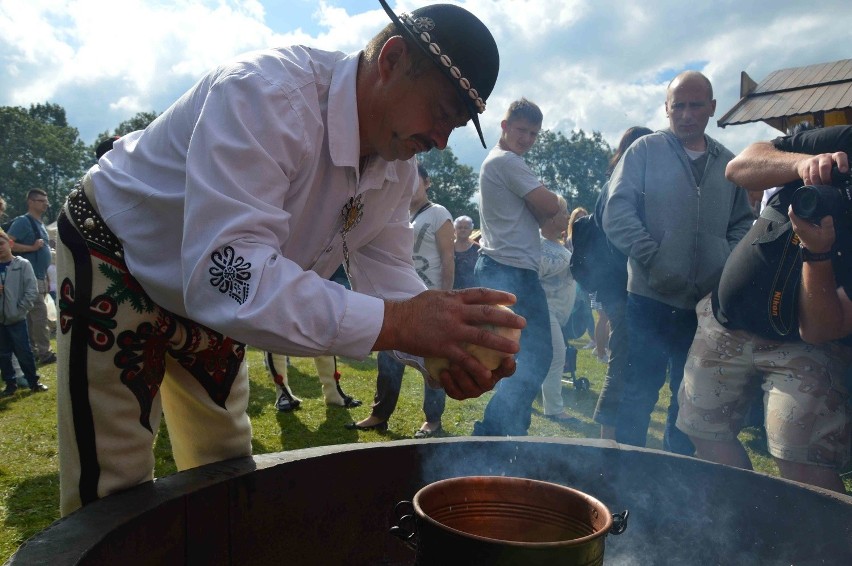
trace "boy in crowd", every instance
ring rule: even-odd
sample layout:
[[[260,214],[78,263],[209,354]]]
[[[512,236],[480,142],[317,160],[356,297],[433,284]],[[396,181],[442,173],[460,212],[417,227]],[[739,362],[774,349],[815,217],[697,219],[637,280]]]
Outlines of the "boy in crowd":
[[[0,396],[7,397],[14,395],[18,388],[11,358],[13,353],[18,360],[29,388],[34,392],[43,392],[48,390],[47,386],[39,382],[34,356],[30,346],[27,322],[27,315],[32,309],[36,301],[40,298],[36,279],[32,266],[26,259],[13,255],[11,249],[12,241],[5,231],[0,230],[0,373],[7,386]]]

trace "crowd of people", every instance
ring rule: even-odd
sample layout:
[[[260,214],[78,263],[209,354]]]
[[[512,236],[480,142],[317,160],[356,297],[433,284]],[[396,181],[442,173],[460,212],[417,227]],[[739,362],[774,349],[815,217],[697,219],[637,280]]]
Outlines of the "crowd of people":
[[[48,194],[43,189],[35,188],[28,191],[26,199],[27,212],[9,221],[7,229],[0,228],[0,298],[2,305],[0,312],[0,373],[5,385],[0,397],[13,397],[18,393],[19,387],[25,387],[32,392],[39,393],[49,390],[37,372],[38,367],[54,363],[57,358],[51,347],[51,338],[56,318],[48,316],[49,304],[55,310],[55,295],[48,293],[55,284],[55,255],[48,232],[42,218],[49,206]],[[0,197],[0,219],[5,215],[6,201]]]
[[[409,209],[415,234],[414,263],[429,288],[463,288],[475,285],[507,290],[519,297],[513,308],[526,318],[515,375],[499,383],[481,421],[473,423],[473,435],[524,435],[529,427],[533,400],[539,398],[543,415],[568,425],[580,423],[563,405],[562,390],[567,339],[588,335],[607,371],[593,418],[601,427],[600,437],[644,447],[651,415],[666,381],[671,392],[663,438],[664,450],[746,468],[752,467],[737,435],[754,409],[763,419],[750,423],[765,428],[768,448],[783,477],[844,492],[838,471],[849,462],[848,377],[850,373],[849,306],[843,285],[849,273],[842,252],[822,231],[833,228],[832,216],[806,224],[795,248],[805,283],[812,263],[835,267],[838,277],[819,291],[837,288],[834,330],[807,344],[799,335],[797,312],[788,313],[786,332],[759,328],[771,324],[758,300],[771,300],[772,292],[759,284],[762,272],[772,272],[781,260],[753,243],[802,221],[788,211],[804,160],[819,160],[846,169],[850,126],[817,130],[800,126],[790,135],[751,146],[737,157],[703,132],[715,108],[710,81],[692,70],[673,79],[667,93],[668,130],[655,132],[641,126],[626,130],[609,164],[608,176],[590,221],[604,233],[610,248],[608,256],[591,260],[609,264],[604,284],[589,294],[572,278],[573,227],[589,212],[579,207],[570,212],[565,198],[546,189],[520,158],[532,147],[544,116],[535,104],[525,99],[514,102],[506,113],[501,138],[482,166],[480,181],[481,238],[470,240],[474,220],[461,216],[451,224],[449,211],[425,198],[429,175],[420,164],[420,183]],[[346,427],[357,430],[386,430],[398,396],[404,365],[387,352],[379,353],[377,394],[371,415]],[[440,432],[444,395],[424,384],[425,421],[413,437],[426,438]],[[781,175],[763,162],[783,152],[798,160]],[[776,198],[764,199],[764,212],[751,206],[747,190],[779,192]],[[830,176],[820,169],[808,178],[814,184],[832,183]],[[429,222],[418,218],[429,207],[441,213]],[[598,311],[597,324],[592,320],[590,304]],[[825,250],[815,257],[809,245]],[[770,219],[766,206],[780,216]],[[815,318],[802,312],[803,322]],[[549,323],[549,341],[543,325]]]
[[[789,183],[828,184],[832,164],[846,172],[850,128],[815,130],[756,144],[737,157],[704,132],[716,109],[711,82],[698,71],[684,71],[670,82],[666,94],[667,130],[627,130],[611,163],[608,180],[590,220],[605,236],[617,272],[608,288],[582,289],[572,277],[572,254],[580,256],[570,228],[580,215],[554,187],[546,187],[524,160],[543,126],[542,109],[524,97],[511,103],[501,122],[501,135],[481,166],[478,197],[480,238],[470,238],[476,222],[429,200],[430,177],[414,154],[445,147],[453,129],[472,123],[486,148],[479,120],[498,77],[500,55],[490,31],[470,11],[442,3],[399,15],[379,0],[391,21],[360,52],[350,55],[295,46],[252,53],[213,69],[148,127],[119,138],[78,183],[59,214],[57,252],[61,320],[57,373],[61,510],[64,515],[101,497],[153,478],[152,447],[161,419],[166,419],[176,466],[183,469],[252,453],[245,346],[263,349],[281,412],[299,405],[286,380],[287,356],[315,357],[327,404],[351,408],[361,403],[342,392],[334,355],[361,358],[378,351],[377,386],[370,416],[346,426],[354,430],[385,430],[396,405],[406,365],[424,374],[423,423],[413,434],[426,439],[441,432],[446,395],[461,401],[494,390],[471,435],[526,436],[537,396],[546,416],[570,425],[574,418],[561,402],[568,325],[579,305],[600,314],[582,318],[608,374],[594,416],[603,437],[643,447],[660,390],[667,381],[672,392],[664,433],[665,450],[745,467],[750,465],[737,438],[744,410],[763,390],[768,446],[783,476],[842,491],[837,471],[850,459],[849,393],[842,379],[849,367],[852,312],[848,295],[848,225],[829,216],[803,219],[788,211],[795,185],[778,192],[767,208],[784,217],[755,219],[747,193]],[[776,233],[788,234],[795,258],[782,296],[767,313],[754,289],[745,289],[739,261]],[[500,360],[490,367],[470,352],[472,347],[498,351]],[[482,329],[484,325],[522,330],[519,341]],[[430,358],[446,358],[443,370],[426,370]],[[734,304],[744,296],[752,297],[752,310]]]

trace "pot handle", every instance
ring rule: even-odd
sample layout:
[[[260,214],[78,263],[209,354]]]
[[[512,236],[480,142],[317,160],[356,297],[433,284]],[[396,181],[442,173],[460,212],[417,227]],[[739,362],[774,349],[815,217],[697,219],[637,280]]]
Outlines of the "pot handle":
[[[404,542],[407,546],[413,550],[417,550],[415,535],[416,526],[413,505],[411,501],[404,500],[396,504],[394,508],[394,512],[396,516],[396,524],[390,528],[389,532]]]
[[[615,535],[619,535],[626,531],[627,525],[627,521],[629,514],[629,510],[625,510],[620,513],[613,514],[613,523],[611,528],[609,534]]]

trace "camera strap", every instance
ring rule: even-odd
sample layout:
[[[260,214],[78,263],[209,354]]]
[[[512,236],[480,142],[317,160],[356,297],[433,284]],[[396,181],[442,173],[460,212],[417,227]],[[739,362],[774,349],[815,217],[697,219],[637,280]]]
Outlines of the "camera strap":
[[[755,240],[754,245],[774,243],[776,269],[771,280],[766,306],[771,327],[780,336],[785,337],[798,334],[798,316],[797,312],[799,288],[801,282],[802,262],[798,236],[793,230],[789,216],[768,205],[761,213],[761,218],[767,225],[765,233]]]

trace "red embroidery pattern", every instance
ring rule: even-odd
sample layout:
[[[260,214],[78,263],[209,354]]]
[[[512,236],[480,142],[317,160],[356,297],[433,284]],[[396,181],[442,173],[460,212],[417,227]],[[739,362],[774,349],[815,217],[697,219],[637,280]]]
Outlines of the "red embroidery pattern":
[[[62,333],[66,334],[71,330],[71,326],[75,316],[83,314],[88,322],[89,333],[88,338],[88,344],[94,350],[103,352],[108,350],[113,346],[115,339],[113,332],[117,325],[115,318],[118,311],[118,304],[108,295],[100,295],[94,298],[89,306],[76,305],[75,300],[74,286],[69,279],[65,278],[60,286],[59,295],[59,325]]]
[[[202,350],[177,357],[179,362],[205,389],[213,401],[223,408],[245,355],[245,346],[242,344],[209,329],[195,324],[194,326],[206,334],[207,347]]]
[[[139,325],[135,332],[130,330],[121,332],[118,336],[117,345],[120,351],[115,355],[114,364],[121,370],[120,379],[132,392],[140,405],[140,424],[153,433],[150,423],[150,415],[153,402],[160,388],[165,372],[165,354],[168,350],[170,337],[174,334],[176,323],[168,314],[161,310],[155,324],[146,322]]]

